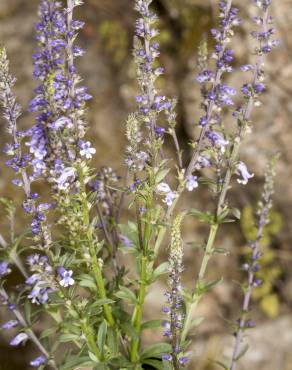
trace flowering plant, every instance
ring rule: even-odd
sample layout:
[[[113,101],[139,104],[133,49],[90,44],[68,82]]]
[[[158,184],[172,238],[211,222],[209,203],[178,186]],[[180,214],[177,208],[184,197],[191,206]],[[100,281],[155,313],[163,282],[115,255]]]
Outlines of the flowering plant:
[[[111,168],[103,168],[98,172],[91,167],[91,160],[96,151],[86,137],[86,102],[92,98],[78,73],[74,60],[85,52],[74,43],[84,23],[73,18],[74,9],[82,4],[82,0],[67,0],[66,6],[55,0],[40,0],[39,21],[36,28],[38,47],[34,56],[34,77],[39,82],[28,110],[35,114],[35,124],[26,131],[19,130],[18,123],[22,110],[13,92],[15,78],[11,75],[5,48],[0,48],[0,99],[11,140],[4,150],[9,158],[6,163],[16,173],[12,183],[23,191],[23,209],[31,225],[21,233],[15,229],[16,205],[11,201],[3,198],[10,226],[9,242],[5,235],[0,235],[1,251],[0,274],[1,279],[0,302],[10,312],[11,318],[1,326],[4,331],[17,328],[18,332],[9,342],[14,347],[31,340],[40,354],[29,363],[33,367],[65,370],[82,368],[103,369],[180,369],[188,367],[191,358],[189,333],[200,324],[193,316],[203,295],[220,281],[206,281],[206,273],[210,258],[221,251],[214,246],[218,228],[240,216],[238,211],[229,206],[228,193],[235,175],[239,184],[246,185],[253,175],[239,158],[240,145],[252,129],[251,113],[254,107],[260,105],[260,98],[265,89],[264,59],[277,43],[273,38],[272,18],[269,13],[271,0],[256,0],[258,15],[253,20],[257,28],[251,33],[257,44],[251,64],[241,66],[241,71],[249,73],[241,90],[241,103],[236,109],[234,101],[237,91],[225,82],[226,75],[233,72],[234,53],[230,46],[235,30],[239,25],[238,11],[229,0],[219,0],[219,26],[210,31],[216,43],[209,62],[203,47],[200,53],[198,81],[201,85],[202,115],[197,125],[200,131],[198,138],[191,143],[191,159],[187,162],[176,134],[176,101],[163,95],[157,88],[157,80],[165,70],[156,64],[160,54],[156,28],[157,16],[151,9],[151,0],[135,0],[135,8],[139,15],[135,26],[134,54],[139,92],[136,98],[137,109],[129,115],[126,125],[127,146],[125,153],[126,176],[123,182]],[[268,167],[264,191],[258,211],[258,236],[250,244],[252,252],[251,261],[243,266],[248,274],[248,283],[244,288],[243,314],[236,324],[234,350],[230,363],[220,363],[225,369],[234,370],[238,361],[244,329],[254,326],[248,315],[252,291],[262,282],[256,277],[259,269],[260,245],[264,227],[268,223],[273,189],[274,161]],[[185,288],[182,283],[184,249],[182,223],[186,217],[195,217],[209,226],[209,234],[196,280],[192,289]],[[144,320],[144,303],[150,286],[165,275],[169,276],[163,311],[164,319]],[[214,210],[179,209],[179,201],[185,192],[195,192],[198,186],[207,186],[214,201]],[[145,329],[163,330],[165,341],[145,347],[140,343]],[[23,276],[23,282],[14,288],[9,287],[9,273],[17,268]],[[171,137],[177,154],[176,158],[168,158],[164,151],[166,135]],[[168,261],[158,264],[158,255],[170,233]],[[51,189],[48,197],[36,191],[41,180]],[[135,258],[136,263],[128,269],[123,263],[122,255]],[[49,326],[36,335],[39,320],[45,316]],[[230,130],[223,123],[230,112],[234,123]]]

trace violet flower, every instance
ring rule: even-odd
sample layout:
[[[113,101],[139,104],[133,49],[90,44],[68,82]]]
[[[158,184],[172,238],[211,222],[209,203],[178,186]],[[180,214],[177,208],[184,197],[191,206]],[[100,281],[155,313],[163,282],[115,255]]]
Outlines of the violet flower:
[[[84,23],[73,19],[73,9],[82,3],[75,0],[69,0],[67,9],[63,9],[59,1],[52,0],[42,0],[39,9],[39,22],[36,29],[37,31],[38,49],[34,56],[34,77],[39,80],[40,84],[35,91],[36,95],[30,104],[30,111],[37,112],[37,120],[35,125],[29,130],[30,140],[28,144],[31,152],[34,156],[34,170],[35,176],[45,175],[58,190],[66,190],[74,180],[72,168],[76,158],[83,157],[90,159],[95,152],[90,143],[82,141],[86,131],[84,117],[86,101],[92,99],[85,86],[80,85],[81,80],[74,65],[75,58],[83,55],[83,50],[74,44],[77,35]],[[57,166],[62,167],[62,175],[56,171]]]
[[[62,287],[68,287],[74,284],[75,282],[73,278],[72,279],[73,271],[71,270],[67,270],[63,267],[61,267],[58,269],[58,273],[61,279],[59,282]]]
[[[10,273],[11,271],[11,269],[9,267],[9,262],[5,260],[4,261],[0,261],[0,277],[2,277]]]
[[[233,60],[233,50],[227,47],[234,34],[233,28],[240,23],[238,16],[238,9],[232,6],[232,0],[223,0],[219,2],[219,11],[220,23],[219,27],[210,31],[215,40],[215,49],[212,57],[216,62],[216,67],[213,72],[208,66],[204,66],[197,79],[202,85],[201,89],[204,100],[202,106],[205,114],[199,119],[199,126],[201,126],[201,131],[198,142],[192,156],[191,161],[186,172],[186,177],[190,176],[197,167],[198,163],[198,159],[205,145],[205,139],[208,138],[210,144],[224,153],[225,147],[228,143],[217,130],[213,130],[213,122],[218,122],[218,117],[223,107],[233,105],[232,96],[236,94],[236,90],[221,81],[225,72],[229,73],[233,70],[231,64]]]
[[[10,341],[10,345],[13,346],[18,346],[20,344],[24,342],[28,339],[28,335],[25,333],[20,333]]]
[[[7,330],[9,330],[17,326],[20,323],[16,320],[11,320],[2,325],[2,329]]]
[[[159,194],[163,194],[164,196],[163,202],[167,204],[168,207],[170,207],[177,196],[177,193],[171,190],[171,189],[167,183],[161,182],[156,187],[156,192]]]
[[[47,362],[47,360],[46,356],[42,355],[40,355],[40,356],[31,361],[30,360],[30,365],[33,367],[39,367]]]
[[[187,178],[186,183],[186,187],[188,191],[191,191],[198,187],[197,176],[191,176]]]

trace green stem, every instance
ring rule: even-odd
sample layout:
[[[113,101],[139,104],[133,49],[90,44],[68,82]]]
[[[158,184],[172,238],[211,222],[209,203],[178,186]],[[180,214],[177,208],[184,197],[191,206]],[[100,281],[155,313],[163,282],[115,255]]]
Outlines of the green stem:
[[[212,253],[214,243],[218,228],[219,224],[212,224],[210,228],[207,244],[205,249],[203,258],[201,266],[198,275],[196,286],[194,292],[192,296],[192,302],[187,304],[186,309],[186,315],[183,329],[181,337],[181,341],[184,342],[186,339],[188,333],[191,328],[192,317],[194,312],[201,297],[200,291],[199,290],[205,276],[206,271],[208,263],[211,257],[213,252]]]
[[[150,252],[149,247],[152,236],[152,231],[151,220],[149,216],[144,223],[143,231],[140,227],[139,232],[140,245],[141,250],[140,271],[139,289],[139,293],[137,301],[132,317],[132,324],[137,334],[137,338],[133,338],[131,343],[130,352],[130,358],[131,362],[137,362],[139,357],[138,354],[140,343],[140,334],[142,322],[143,310],[144,303],[147,292],[148,283],[147,278],[147,267],[153,265],[153,260],[154,256],[148,252]],[[147,210],[151,210],[153,207],[153,198],[154,190],[150,193],[146,204]],[[149,180],[151,188],[154,189],[155,185],[155,176],[152,171],[149,176]],[[138,225],[140,221],[138,213],[137,215],[137,219]]]
[[[239,135],[235,140],[235,141],[231,154],[227,171],[225,177],[221,193],[220,194],[217,207],[217,216],[219,216],[223,209],[227,194],[227,193],[229,189],[232,176],[233,172],[233,167],[237,159],[239,153],[240,145],[242,139],[244,135],[245,131],[241,129]]]
[[[157,237],[156,240],[154,248],[154,255],[156,258],[158,254],[162,243],[164,239],[168,227],[167,225],[163,227],[162,227],[159,232]],[[180,196],[182,193],[184,189],[184,188],[180,186],[177,191],[178,194],[176,200],[175,198],[171,206],[169,207],[165,216],[165,222],[168,222],[170,219],[176,206]]]
[[[107,297],[105,287],[101,270],[100,266],[98,262],[93,243],[90,243],[89,247],[92,265],[93,270],[96,283],[99,291],[99,295],[100,299],[106,299]],[[104,314],[108,323],[110,326],[114,326],[115,322],[112,313],[110,306],[108,304],[104,304],[103,307]]]
[[[92,330],[87,321],[87,319],[85,319],[85,320],[82,324],[82,329],[86,339],[89,349],[93,352],[97,359],[102,361],[103,360],[103,356],[100,351],[96,343]]]
[[[107,299],[106,292],[104,282],[100,266],[97,259],[95,246],[94,239],[92,233],[92,228],[90,224],[90,211],[87,198],[85,185],[84,176],[82,168],[79,168],[78,170],[80,182],[80,194],[82,202],[83,210],[83,220],[85,227],[87,231],[85,235],[88,243],[89,252],[90,254],[92,267],[94,274],[95,279],[99,292],[99,299]],[[113,317],[111,308],[108,304],[104,304],[103,307],[104,314],[107,321],[110,326],[114,326],[115,322]]]
[[[131,362],[137,362],[138,358],[138,353],[140,342],[140,336],[139,336],[141,328],[142,317],[143,311],[143,307],[146,295],[147,277],[147,263],[148,261],[146,256],[142,256],[141,260],[140,271],[139,295],[134,311],[132,318],[132,324],[136,332],[138,337],[133,339],[131,343],[130,356]]]

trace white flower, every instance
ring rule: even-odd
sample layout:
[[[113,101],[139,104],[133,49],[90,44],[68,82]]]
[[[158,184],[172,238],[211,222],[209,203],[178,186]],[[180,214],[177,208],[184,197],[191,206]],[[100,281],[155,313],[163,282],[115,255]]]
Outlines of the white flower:
[[[177,196],[177,194],[175,192],[171,191],[167,193],[164,200],[162,201],[165,203],[170,207],[172,204],[174,200]]]
[[[71,270],[68,271],[64,270],[61,274],[61,275],[63,279],[61,280],[60,281],[60,285],[64,287],[67,287],[73,285],[75,282],[73,278],[72,277],[73,271]]]
[[[169,206],[171,206],[174,200],[177,196],[177,193],[171,190],[171,189],[167,183],[161,182],[163,183],[158,184],[156,188],[156,191],[165,195],[163,202],[167,204]]]
[[[86,159],[91,159],[94,154],[96,153],[96,149],[92,147],[91,148],[91,143],[89,141],[85,142],[80,141],[82,142],[79,144],[81,151],[80,149],[80,154],[83,158],[85,155]]]
[[[192,191],[194,189],[198,187],[197,176],[189,176],[187,179],[186,183],[186,187],[188,191]]]
[[[249,173],[246,166],[243,162],[239,162],[237,165],[236,170],[236,174],[242,177],[243,178],[237,179],[238,184],[239,183],[245,185],[247,184],[249,179],[253,177],[254,177],[254,175],[253,173]]]
[[[28,339],[28,335],[25,333],[20,333],[10,341],[10,345],[13,346],[17,346],[24,341],[26,341]]]
[[[62,116],[54,122],[50,124],[49,125],[50,128],[54,130],[58,130],[64,128],[66,126],[67,128],[71,128],[73,125],[71,119],[67,117],[63,116]]]
[[[158,184],[156,188],[157,192],[163,193],[167,193],[172,191],[171,190],[168,184],[167,183],[163,183],[163,182],[159,184]]]
[[[64,169],[59,177],[55,180],[60,190],[65,190],[67,189],[69,185],[69,181],[67,180],[74,180],[76,175],[76,169],[72,167],[68,167]]]

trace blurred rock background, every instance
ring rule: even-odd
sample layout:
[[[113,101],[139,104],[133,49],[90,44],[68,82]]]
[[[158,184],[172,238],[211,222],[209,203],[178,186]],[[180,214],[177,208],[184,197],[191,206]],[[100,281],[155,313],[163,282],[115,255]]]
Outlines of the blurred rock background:
[[[256,176],[247,187],[234,186],[230,194],[230,203],[244,210],[241,224],[224,226],[218,238],[218,246],[226,248],[228,253],[212,260],[209,269],[209,278],[224,277],[225,282],[213,290],[201,303],[197,315],[206,317],[194,339],[194,360],[192,368],[198,370],[212,370],[217,368],[209,359],[214,358],[221,360],[229,354],[232,341],[232,331],[227,321],[236,319],[239,311],[240,292],[233,280],[242,280],[243,275],[239,268],[245,251],[246,240],[252,227],[250,205],[254,205],[259,195],[263,179],[263,173],[267,158],[277,151],[281,151],[281,158],[277,170],[275,208],[266,246],[266,256],[264,262],[264,288],[254,297],[253,314],[257,321],[257,328],[247,333],[250,348],[239,370],[292,370],[292,318],[291,314],[292,302],[292,220],[291,216],[292,198],[292,127],[291,123],[292,105],[292,37],[292,0],[274,0],[273,11],[282,45],[273,53],[267,65],[269,80],[269,90],[263,99],[265,104],[254,113],[255,128],[243,147],[242,156]],[[133,9],[133,0],[86,0],[78,16],[88,24],[78,39],[87,52],[80,62],[80,72],[94,97],[89,108],[90,135],[97,149],[94,166],[110,165],[121,174],[123,173],[124,124],[128,113],[134,108],[134,97],[136,93],[135,70],[132,62],[131,49],[135,16]],[[188,156],[188,141],[195,135],[194,124],[199,116],[199,87],[195,80],[197,47],[200,41],[216,21],[216,0],[153,0],[154,5],[160,17],[162,54],[161,62],[166,68],[166,75],[160,84],[165,94],[178,98],[178,134],[185,150],[185,161]],[[34,25],[36,21],[38,0],[0,0],[0,44],[5,44],[11,63],[11,70],[18,78],[16,92],[24,108],[21,124],[28,128],[32,123],[33,117],[25,112],[36,85],[32,78],[32,68],[31,55],[35,49],[34,34]],[[25,369],[24,358],[30,355],[28,347],[15,351],[6,346],[7,338],[0,332],[0,370]],[[237,60],[235,67],[247,62],[251,45],[249,35],[250,23],[243,23],[234,42]],[[146,317],[159,316],[165,287],[162,283],[152,289],[147,299]],[[200,251],[187,245],[186,252],[185,284],[191,286],[200,259]],[[17,199],[21,197],[10,183],[11,173],[3,166],[5,158],[0,150],[0,194]],[[190,223],[185,230],[186,242],[195,240],[197,244],[203,243],[207,232],[199,223]],[[210,196],[202,190],[184,199],[182,204],[193,201],[194,207],[211,207]],[[244,19],[253,13],[252,0],[237,0],[237,4]],[[4,122],[0,119],[0,146],[2,149],[6,139]],[[159,339],[158,334],[150,333],[145,338],[146,343]],[[240,86],[239,75],[231,77],[233,85]],[[173,149],[169,144],[170,155]]]

